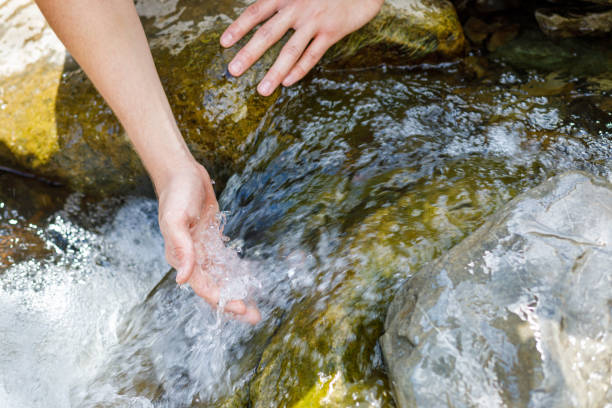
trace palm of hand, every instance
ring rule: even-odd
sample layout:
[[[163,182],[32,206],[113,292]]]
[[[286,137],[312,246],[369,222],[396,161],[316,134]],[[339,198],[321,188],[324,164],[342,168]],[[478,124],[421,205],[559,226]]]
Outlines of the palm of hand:
[[[221,232],[218,228],[213,232],[210,227],[219,226],[216,217],[219,210],[210,178],[204,167],[197,164],[189,164],[179,171],[159,189],[159,219],[160,227],[165,243],[166,259],[178,271],[176,280],[179,284],[188,283],[196,293],[203,298],[213,307],[217,307],[221,296],[221,289],[207,269],[207,259],[211,258],[210,251],[222,252],[223,250],[228,251],[224,244]],[[238,319],[254,324],[262,318],[255,307],[249,307],[241,300],[233,300],[224,305],[225,311],[234,313]]]

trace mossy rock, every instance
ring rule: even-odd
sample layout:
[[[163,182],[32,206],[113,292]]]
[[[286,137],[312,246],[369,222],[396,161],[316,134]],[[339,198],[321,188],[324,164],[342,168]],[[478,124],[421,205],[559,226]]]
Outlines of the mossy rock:
[[[450,248],[479,224],[484,216],[500,205],[499,197],[482,193],[488,189],[464,179],[445,189],[436,184],[422,185],[406,171],[397,170],[387,175],[388,183],[380,183],[381,188],[393,188],[410,183],[414,188],[399,196],[393,205],[381,207],[348,229],[335,256],[343,266],[338,269],[330,268],[324,276],[319,276],[323,289],[317,289],[291,309],[264,351],[255,376],[250,388],[250,400],[253,407],[302,407],[353,406],[358,402],[368,405],[374,402],[387,406],[393,405],[386,376],[381,364],[377,341],[383,332],[383,322],[387,307],[399,282],[417,268]],[[322,282],[334,282],[323,286]]]
[[[125,133],[109,108],[82,71],[68,57],[63,67],[42,62],[31,65],[26,72],[2,80],[3,108],[0,117],[6,125],[0,133],[0,139],[12,155],[5,159],[50,178],[61,180],[75,189],[101,193],[131,189],[135,186],[148,187],[147,176]],[[177,22],[172,30],[159,30],[149,34],[154,58],[180,128],[196,158],[210,168],[215,178],[223,179],[237,169],[244,154],[245,142],[277,95],[269,98],[256,96],[255,86],[274,57],[270,52],[247,74],[234,79],[225,72],[233,53],[218,46],[218,37],[227,24],[227,20],[220,17],[211,19],[205,27],[188,27],[184,29]],[[177,36],[185,41],[179,44],[172,43]]]
[[[242,77],[234,78],[227,73],[226,66],[244,41],[228,50],[219,47],[219,35],[245,4],[239,1],[227,1],[206,5],[190,0],[179,3],[137,2],[161,79],[182,132],[195,157],[208,167],[220,188],[228,176],[241,168],[249,148],[249,142],[264,115],[281,92],[265,99],[257,95],[255,87],[278,53],[282,42],[273,48]],[[0,78],[0,119],[4,125],[0,131],[0,159],[52,179],[61,181],[74,189],[100,194],[151,189],[144,169],[116,118],[82,71],[67,54],[63,63],[42,55],[21,71]],[[340,43],[327,57],[328,62],[339,58],[349,65],[360,65],[362,60],[374,65],[385,61],[389,55],[403,63],[431,54],[449,57],[458,54],[463,47],[463,34],[452,5],[446,1],[394,0],[385,5],[379,15],[365,27]],[[32,18],[42,25],[47,35],[50,30],[40,14]],[[8,45],[18,48],[19,44]]]
[[[465,48],[465,37],[455,9],[451,2],[447,0],[386,0],[378,15],[369,23],[360,30],[350,35],[331,49],[329,57],[344,61],[349,65],[376,65],[384,62],[406,64],[425,59],[434,60],[447,60],[461,55]]]

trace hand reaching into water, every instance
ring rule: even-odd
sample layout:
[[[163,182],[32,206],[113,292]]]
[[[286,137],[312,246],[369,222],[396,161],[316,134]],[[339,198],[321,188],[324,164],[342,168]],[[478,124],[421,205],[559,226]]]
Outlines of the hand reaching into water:
[[[378,13],[384,0],[258,0],[246,9],[242,15],[227,28],[221,38],[221,46],[230,47],[257,25],[266,21],[256,32],[248,43],[238,53],[229,65],[231,75],[238,76],[244,72],[290,29],[295,29],[294,33],[282,49],[277,59],[258,86],[258,91],[261,95],[268,96],[281,84],[290,86],[305,76],[315,65],[332,45],[348,34],[362,27]]]
[[[170,176],[156,183],[159,199],[159,221],[161,232],[164,237],[166,259],[177,271],[177,284],[188,283],[196,293],[214,307],[220,302],[222,289],[214,279],[212,266],[209,261],[226,250],[216,217],[219,209],[210,177],[204,167],[193,160],[173,169]],[[225,311],[232,313],[240,320],[253,324],[257,323],[261,318],[259,311],[254,307],[248,306],[241,300],[231,300],[225,304]],[[215,250],[216,254],[208,253]]]
[[[219,285],[209,275],[208,270],[197,264],[197,258],[206,258],[206,254],[195,246],[198,229],[205,228],[218,211],[218,206],[209,176],[205,169],[195,161],[181,135],[155,68],[145,35],[132,0],[35,0],[49,23],[119,118],[156,187],[160,204],[160,227],[165,240],[167,260],[179,271],[177,279],[179,283],[188,282],[197,294],[216,307],[221,296]],[[247,306],[242,300],[226,302],[225,310],[232,312],[240,319],[252,323],[259,321],[260,315],[256,308]],[[215,248],[224,248],[220,232],[209,237]]]

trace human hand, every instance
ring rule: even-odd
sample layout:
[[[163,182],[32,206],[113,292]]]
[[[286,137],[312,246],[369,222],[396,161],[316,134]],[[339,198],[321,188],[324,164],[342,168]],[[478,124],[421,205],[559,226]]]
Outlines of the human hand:
[[[212,256],[206,252],[225,248],[221,232],[217,227],[216,232],[211,232],[211,226],[219,226],[216,216],[219,210],[211,180],[205,168],[193,160],[175,167],[167,178],[156,183],[159,200],[159,224],[165,243],[165,253],[168,263],[177,270],[177,284],[189,283],[193,290],[213,307],[217,307],[221,297],[221,289],[207,270],[207,259]],[[225,304],[224,311],[231,313],[239,320],[255,324],[261,319],[259,311],[254,306],[247,306],[243,300],[231,300]],[[204,246],[200,240],[207,239]]]
[[[256,32],[247,44],[238,53],[229,65],[229,72],[235,76],[241,75],[290,29],[295,29],[294,33],[282,49],[278,57],[258,86],[258,92],[264,96],[270,95],[279,85],[290,86],[304,77],[315,65],[332,45],[348,34],[362,27],[378,13],[385,0],[258,0],[247,8],[240,17],[227,28],[221,37],[221,46],[231,47],[255,26],[266,21]]]

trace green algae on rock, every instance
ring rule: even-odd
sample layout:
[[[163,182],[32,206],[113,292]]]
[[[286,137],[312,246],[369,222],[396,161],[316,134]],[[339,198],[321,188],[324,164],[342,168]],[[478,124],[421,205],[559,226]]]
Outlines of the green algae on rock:
[[[612,260],[610,248],[612,225],[612,187],[606,180],[581,172],[569,172],[551,179],[511,201],[480,228],[438,261],[425,267],[406,282],[390,307],[382,340],[383,353],[393,385],[396,401],[401,408],[446,405],[449,400],[459,406],[532,406],[536,407],[605,406],[612,395],[609,379],[612,374],[612,317],[610,305],[612,289],[608,271]]]
[[[328,58],[333,59],[340,59],[348,65],[376,65],[384,62],[404,64],[408,64],[416,60],[430,59],[445,60],[456,57],[461,55],[465,47],[465,40],[462,28],[453,5],[449,0],[386,0],[379,13],[374,19],[361,29],[350,35],[332,48],[329,53]]]
[[[82,71],[68,57],[60,79],[61,67],[39,68],[32,66],[23,74],[16,74],[2,81],[3,109],[0,113],[6,120],[0,137],[12,155],[6,159],[47,177],[61,180],[73,188],[100,194],[149,185],[145,171],[116,118]],[[266,108],[274,102],[275,97],[261,98],[255,95],[255,85],[272,59],[272,53],[268,53],[248,75],[231,79],[224,68],[232,56],[232,51],[222,49],[218,44],[218,36],[227,24],[227,18],[219,16],[203,21],[207,24],[185,25],[186,21],[180,20],[171,27],[162,29],[149,27],[153,54],[180,128],[196,158],[207,165],[214,177],[223,179],[238,168],[246,140],[257,125]],[[171,39],[179,37],[187,40],[177,45]],[[168,49],[168,43],[176,45]]]
[[[500,205],[500,198],[486,192],[492,190],[492,185],[474,184],[474,180],[463,180],[446,188],[437,180],[430,186],[413,176],[406,194],[401,195],[393,204],[377,210],[345,231],[340,247],[332,255],[343,268],[339,270],[326,269],[325,279],[334,282],[330,287],[305,295],[305,299],[292,308],[264,351],[251,387],[250,399],[254,407],[268,407],[272,401],[279,406],[307,406],[311,407],[344,406],[357,403],[391,405],[389,384],[383,369],[378,362],[377,339],[383,332],[382,317],[385,313],[391,293],[401,279],[457,242],[480,223],[481,218]],[[385,175],[388,183],[382,183],[379,177],[369,188],[375,189],[377,185],[398,186],[399,173],[413,173],[408,168]],[[457,161],[455,172],[462,173],[463,164]]]
[[[228,176],[241,169],[250,140],[260,121],[280,93],[264,98],[257,95],[255,87],[278,53],[281,44],[277,44],[241,78],[233,78],[227,73],[226,66],[244,40],[229,50],[222,49],[218,43],[219,35],[245,5],[239,0],[203,5],[193,0],[179,2],[137,2],[160,75],[181,131],[195,157],[209,168],[213,177],[220,181],[219,188]],[[145,171],[116,118],[90,82],[67,54],[63,65],[55,59],[33,59],[31,66],[0,80],[0,118],[4,125],[0,133],[2,159],[53,179],[60,180],[75,189],[104,195],[116,191],[134,191],[134,186],[146,191],[150,188]],[[458,54],[463,46],[463,35],[451,5],[444,0],[437,0],[430,11],[419,1],[397,1],[386,5],[378,18],[337,47],[333,55],[357,58],[363,54],[372,62],[371,52],[397,48],[404,62],[432,53],[447,58]],[[9,49],[18,49],[19,43],[8,43]],[[0,7],[4,11],[12,1]],[[55,55],[64,55],[61,48]]]

